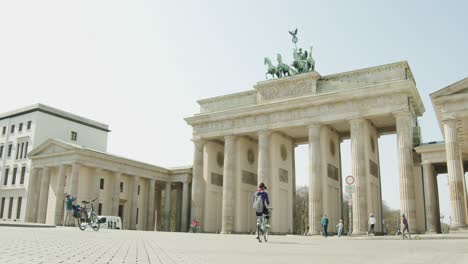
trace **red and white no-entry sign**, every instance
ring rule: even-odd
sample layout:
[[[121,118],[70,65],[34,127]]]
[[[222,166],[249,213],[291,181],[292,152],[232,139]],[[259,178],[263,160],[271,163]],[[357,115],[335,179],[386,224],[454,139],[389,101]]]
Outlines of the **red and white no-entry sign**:
[[[352,185],[355,181],[354,177],[350,175],[348,176],[346,176],[345,181],[348,185]]]

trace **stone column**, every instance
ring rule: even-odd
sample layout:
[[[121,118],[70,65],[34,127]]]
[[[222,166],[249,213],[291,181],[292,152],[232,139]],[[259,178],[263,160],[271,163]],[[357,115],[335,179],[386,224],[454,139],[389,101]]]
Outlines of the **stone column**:
[[[365,120],[360,118],[350,120],[351,132],[351,149],[352,175],[355,179],[355,189],[352,197],[353,205],[352,203],[353,219],[353,234],[361,235],[367,233],[368,222],[367,207],[367,195],[366,191],[367,187],[365,154],[364,133]]]
[[[409,225],[410,231],[416,227],[416,218],[415,195],[413,168],[413,160],[412,123],[412,116],[410,112],[395,113],[397,134],[397,144],[398,158],[400,181],[400,201],[401,213],[406,215]]]
[[[188,196],[189,188],[189,183],[185,181],[183,181],[182,192],[182,211],[181,218],[182,216],[181,223],[181,230],[182,232],[186,232],[188,227],[188,202],[189,194]]]
[[[236,152],[236,144],[237,136],[225,136],[224,153],[223,180],[222,219],[221,233],[226,234],[232,233],[234,226],[234,200],[235,186]]]
[[[92,177],[92,189],[90,193],[90,201],[92,201],[95,199],[96,199],[93,203],[93,207],[97,214],[99,213],[98,210],[98,205],[100,201],[100,179],[103,178],[103,170],[100,168],[96,168],[95,170],[94,177]]]
[[[154,206],[155,198],[155,180],[153,179],[149,179],[148,182],[149,186],[148,195],[147,217],[147,226],[146,230],[151,231],[149,230],[154,230],[154,215],[155,210]]]
[[[423,171],[423,177],[424,181],[423,183],[424,189],[424,193],[426,224],[426,233],[437,233],[437,219],[436,205],[437,201],[436,198],[437,186],[436,177],[433,172],[432,164],[428,163],[422,163]]]
[[[32,168],[29,176],[28,187],[26,206],[26,210],[25,221],[28,222],[34,222],[35,203],[36,199],[37,201],[36,195],[38,194],[34,191],[39,182],[39,168]]]
[[[204,157],[203,153],[204,147],[204,141],[200,140],[196,140],[194,143],[194,156],[192,185],[191,208],[191,218],[199,221],[203,221],[204,202],[205,194],[205,181],[203,177],[203,163]]]
[[[76,163],[72,163],[71,179],[70,194],[73,196],[78,194],[79,175],[79,170],[80,172],[81,165]],[[76,201],[80,201],[78,197]]]
[[[161,191],[161,185],[156,183],[155,198],[156,211],[155,216],[155,223],[154,230],[156,231],[161,230],[162,217],[161,204],[161,196],[162,198]]]
[[[296,234],[297,226],[294,224],[297,217],[297,213],[295,209],[296,199],[296,178],[295,159],[295,150],[297,146],[293,141],[292,148],[292,152],[291,150],[292,156],[292,197],[293,197],[292,201],[293,221],[292,220],[293,225],[291,228],[293,234]]]
[[[38,216],[40,200],[41,185],[43,174],[43,168],[41,168],[39,172],[39,173],[36,186],[33,186],[33,190],[35,194],[34,197],[34,205],[33,222],[38,223]]]
[[[39,198],[39,199],[38,220],[37,218],[38,223],[45,223],[46,221],[47,210],[48,202],[49,189],[50,177],[50,171],[48,167],[44,167],[46,168],[43,168],[41,184]]]
[[[66,167],[64,164],[60,164],[58,168],[56,191],[55,215],[54,225],[60,225],[62,224],[64,209],[64,201],[65,197],[64,195],[65,179],[65,175]]]
[[[179,183],[176,189],[177,191],[177,195],[176,214],[176,219],[175,217],[176,223],[176,231],[179,232],[181,231],[181,222],[182,204],[182,189]]]
[[[315,124],[308,127],[309,155],[309,231],[309,235],[320,234],[321,230],[321,219],[323,210],[322,205],[323,201],[322,196],[322,175],[321,152],[320,132],[321,128],[321,124]]]
[[[466,188],[464,180],[464,172],[463,174],[460,152],[457,135],[457,120],[455,119],[443,120],[444,135],[446,150],[447,161],[448,179],[451,208],[451,228],[456,229],[468,226],[466,216],[467,211],[466,200]]]
[[[170,231],[170,223],[171,205],[171,182],[166,182],[165,191],[165,206],[164,221],[164,225],[163,230],[166,231]]]
[[[114,172],[113,183],[112,200],[112,215],[114,216],[118,216],[120,200],[120,189],[121,173],[119,172]]]
[[[258,134],[258,181],[257,185],[262,182],[271,190],[271,178],[270,174],[271,162],[270,148],[271,142],[271,137],[272,131],[259,131]]]
[[[139,180],[139,176],[133,176],[132,185],[131,204],[131,210],[130,225],[129,229],[132,230],[136,230],[137,225],[136,221],[138,204],[138,190]]]

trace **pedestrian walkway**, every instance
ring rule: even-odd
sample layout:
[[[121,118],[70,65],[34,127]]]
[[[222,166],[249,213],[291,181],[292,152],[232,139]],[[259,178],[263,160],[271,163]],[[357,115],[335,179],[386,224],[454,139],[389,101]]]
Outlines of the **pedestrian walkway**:
[[[324,238],[317,236],[312,237],[296,236],[271,236],[268,243],[260,243],[251,235],[230,235],[179,233],[114,230],[103,229],[98,232],[90,230],[81,231],[76,228],[34,228],[0,227],[0,263],[14,264],[21,263],[42,263],[46,264],[65,263],[174,263],[215,264],[244,263],[378,263],[448,263],[455,264],[468,263],[468,240],[436,239],[414,240],[346,239],[334,237]]]

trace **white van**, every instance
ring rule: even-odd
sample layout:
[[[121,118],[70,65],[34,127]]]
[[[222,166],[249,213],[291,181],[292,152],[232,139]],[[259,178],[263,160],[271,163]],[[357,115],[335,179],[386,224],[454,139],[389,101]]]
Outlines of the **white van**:
[[[100,224],[100,228],[112,229],[116,229],[121,230],[122,228],[122,222],[119,216],[98,216],[98,217]]]

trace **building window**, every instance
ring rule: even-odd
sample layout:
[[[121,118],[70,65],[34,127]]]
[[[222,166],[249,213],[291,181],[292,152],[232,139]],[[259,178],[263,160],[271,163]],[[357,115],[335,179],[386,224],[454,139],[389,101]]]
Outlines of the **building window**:
[[[27,128],[28,130],[32,128],[31,127],[32,121],[28,121],[27,124]]]
[[[5,197],[2,197],[1,201],[0,214],[0,218],[3,218],[4,212],[5,201]]]
[[[9,144],[8,146],[8,150],[7,157],[11,157],[12,151],[12,144]]]
[[[12,215],[13,203],[13,199],[15,198],[11,197],[10,196],[9,204],[8,215],[8,219],[11,219]]]
[[[123,182],[120,182],[120,192],[122,193],[124,190],[124,186]]]
[[[24,146],[24,142],[22,142],[21,145],[20,159],[24,158],[23,157]]]
[[[140,194],[140,185],[138,185],[138,192],[137,192],[139,196]]]
[[[15,167],[13,168],[12,179],[12,184],[13,186],[16,182],[17,167]]]
[[[102,215],[102,203],[99,203],[98,206],[98,215]]]
[[[7,185],[8,180],[9,168],[7,168],[5,169],[4,178],[4,185]]]
[[[21,169],[21,171],[20,184],[24,184],[25,176],[26,168],[24,165]]]
[[[138,220],[139,216],[138,218],[139,214],[139,208],[137,208],[136,215],[136,224],[138,224]]]
[[[6,134],[6,130],[7,128],[5,125],[2,130],[2,135],[5,135]]]
[[[20,123],[18,128],[18,132],[22,132],[23,127],[23,123]]]
[[[16,155],[16,161],[19,157],[20,149],[20,143],[17,144]]]
[[[15,130],[15,125],[11,125],[11,128],[10,133],[13,134]]]
[[[28,146],[28,142],[27,141],[25,145],[25,149],[23,157],[24,158],[28,157],[27,156]]]
[[[71,131],[71,139],[72,141],[76,141],[77,139],[77,132]]]
[[[100,180],[100,189],[103,190],[104,188],[104,180],[102,177]]]
[[[22,196],[18,197],[17,206],[16,219],[20,219],[21,213],[22,197],[20,197]]]
[[[0,147],[0,158],[2,158],[3,157],[4,147],[2,144]]]

